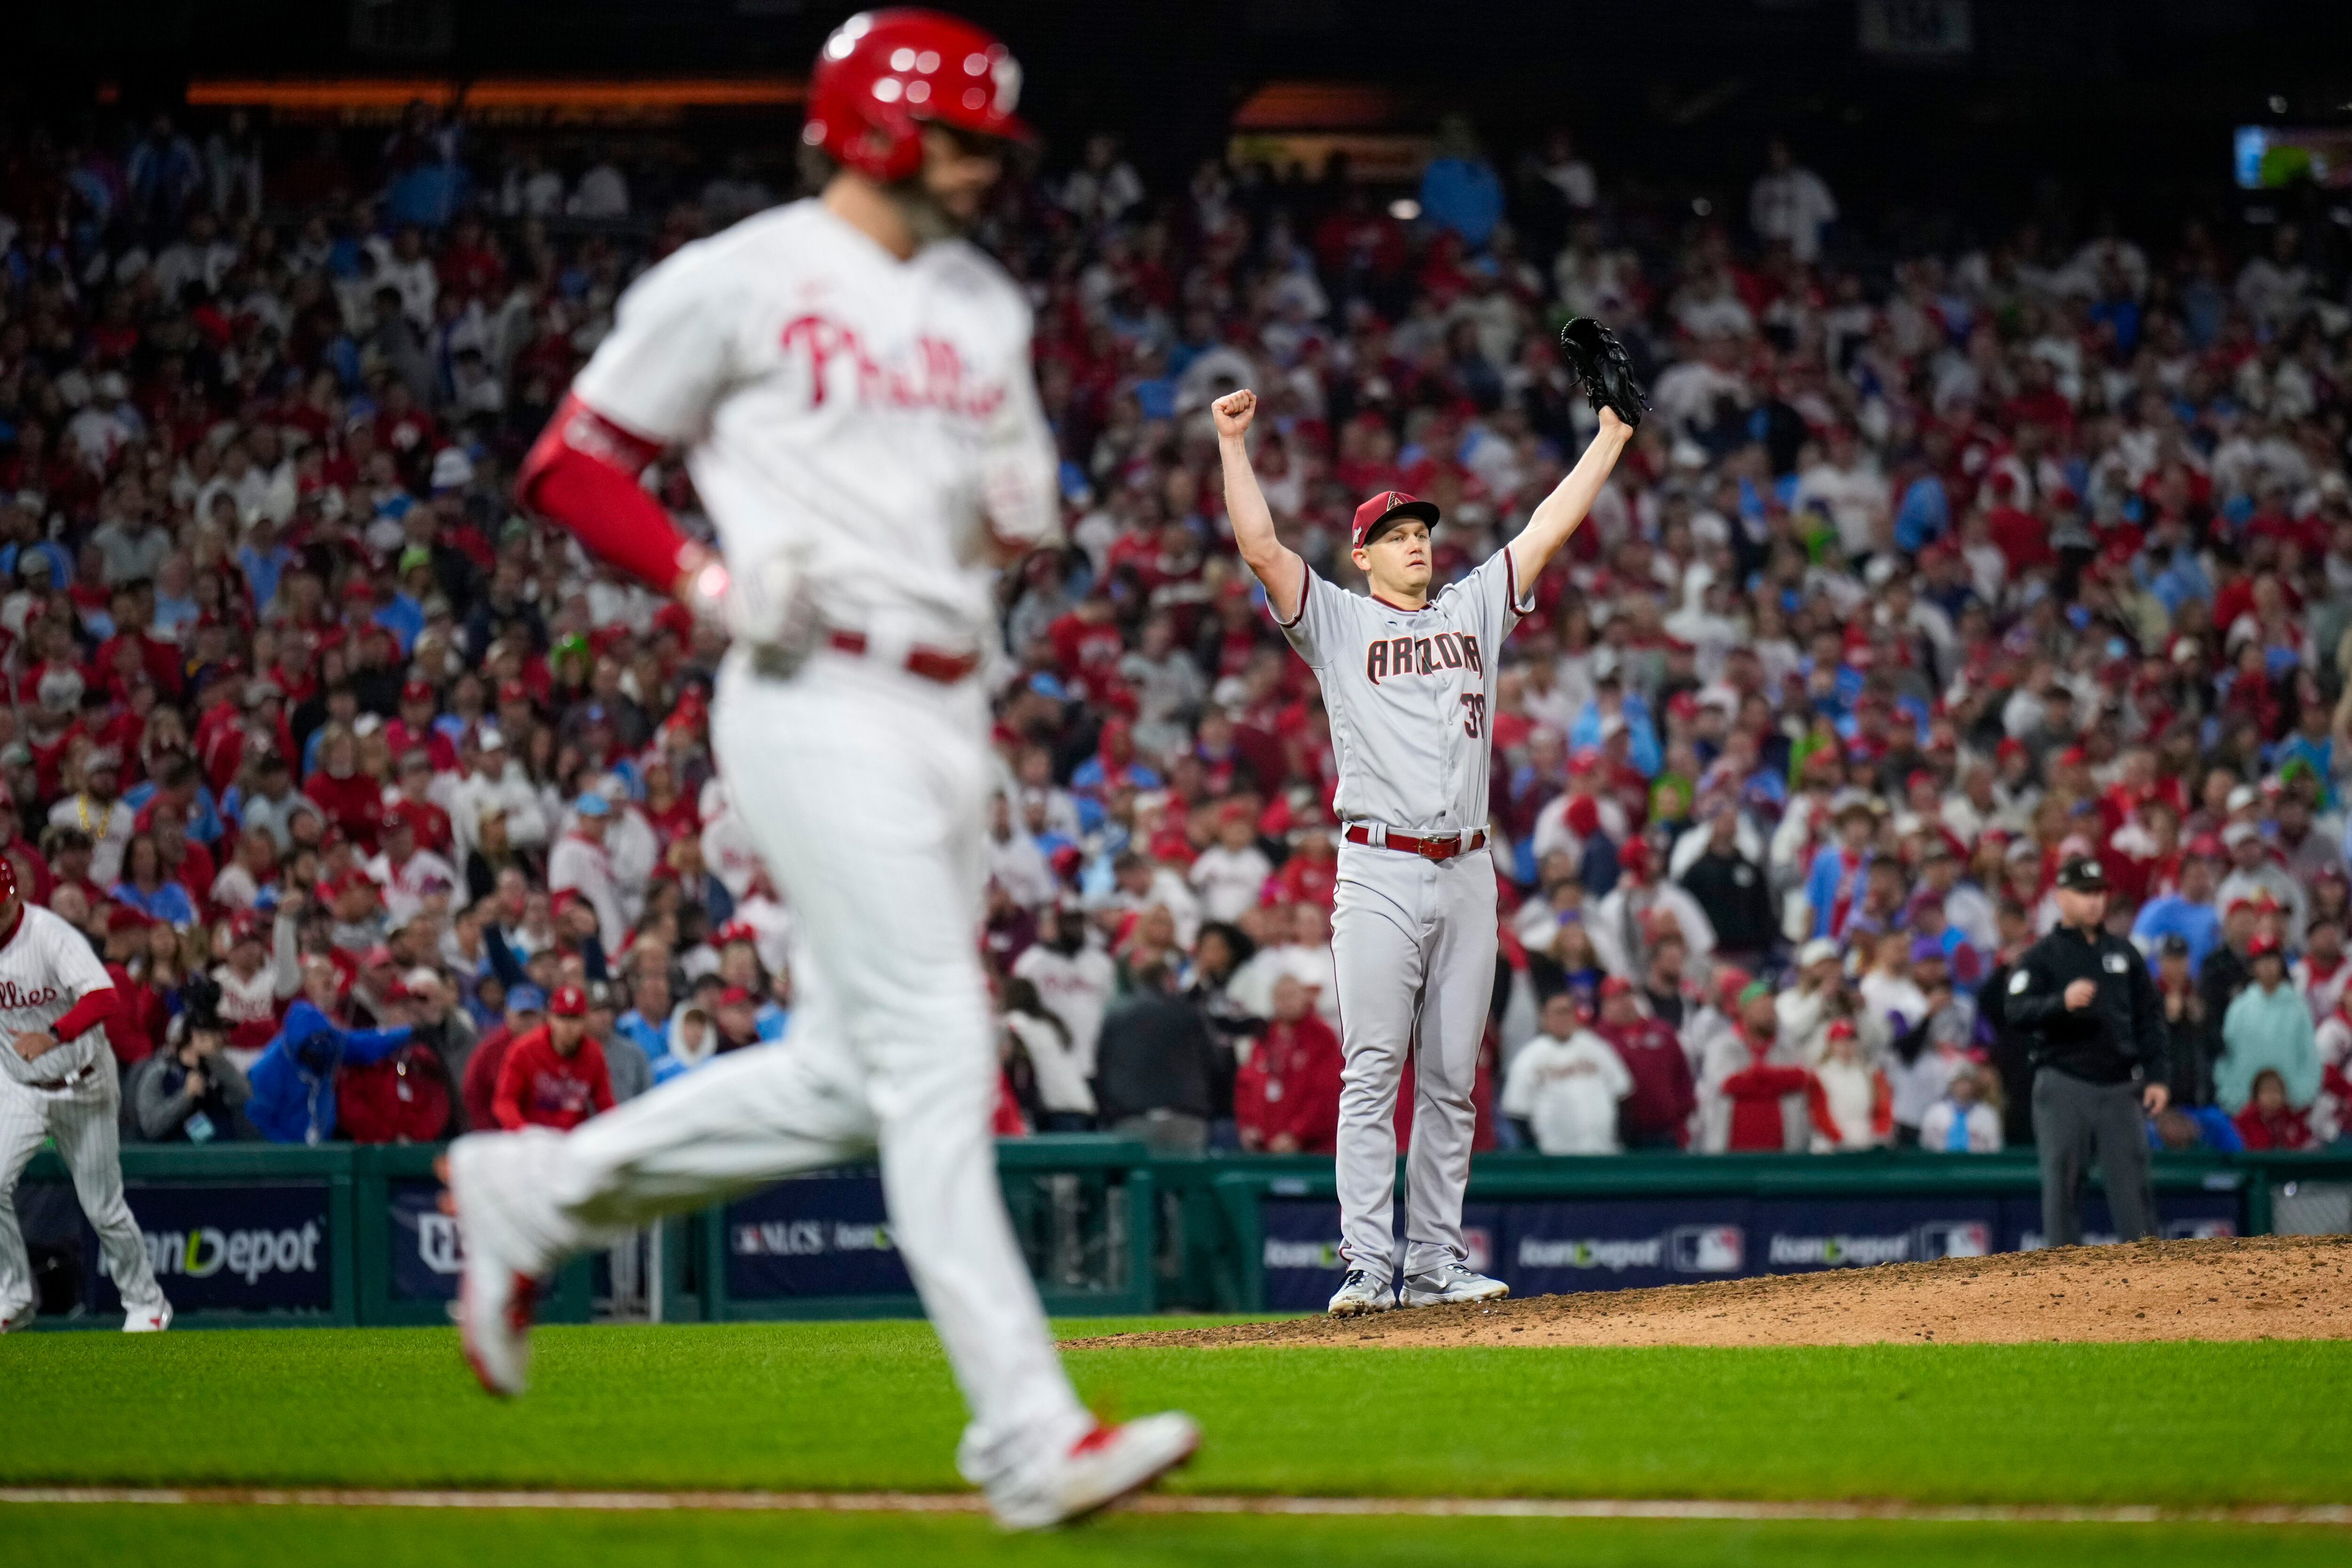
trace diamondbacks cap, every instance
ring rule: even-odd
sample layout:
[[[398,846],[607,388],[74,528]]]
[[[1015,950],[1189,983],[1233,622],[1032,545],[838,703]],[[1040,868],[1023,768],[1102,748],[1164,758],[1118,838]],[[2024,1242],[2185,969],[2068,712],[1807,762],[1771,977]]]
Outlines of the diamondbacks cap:
[[[1381,492],[1362,502],[1354,513],[1350,548],[1363,548],[1396,521],[1417,518],[1433,530],[1441,513],[1434,503],[1419,500],[1404,492],[1391,490]]]
[[[2094,857],[2079,856],[2069,859],[2062,866],[2055,884],[2062,889],[2087,893],[2106,892],[2109,889],[2101,862]]]

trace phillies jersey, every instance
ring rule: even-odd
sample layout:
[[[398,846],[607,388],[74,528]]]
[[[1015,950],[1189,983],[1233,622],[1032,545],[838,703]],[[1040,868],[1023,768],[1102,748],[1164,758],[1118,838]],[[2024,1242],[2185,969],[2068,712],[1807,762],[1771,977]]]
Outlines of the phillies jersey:
[[[1342,822],[1377,824],[1421,837],[1478,831],[1487,824],[1491,742],[1486,732],[1501,643],[1532,606],[1531,595],[1522,595],[1507,547],[1417,610],[1406,610],[1374,597],[1343,591],[1307,569],[1298,613],[1282,630],[1318,677],[1327,709],[1339,776],[1333,808]]]
[[[84,936],[66,921],[45,908],[24,904],[17,927],[0,946],[0,1068],[16,1081],[37,1087],[56,1084],[106,1057],[110,1048],[103,1027],[94,1027],[27,1063],[10,1046],[17,1036],[32,1031],[52,1032],[57,1022],[88,993],[111,988],[113,982]]]
[[[740,580],[772,560],[789,560],[826,625],[937,646],[977,649],[994,637],[989,531],[1013,547],[1040,543],[1058,530],[1057,464],[1031,376],[1031,310],[1010,279],[977,248],[958,240],[929,244],[904,262],[812,198],[770,211],[681,249],[640,278],[622,299],[615,325],[573,383],[580,400],[621,426],[651,441],[684,447],[694,486],[716,525],[730,569]]]

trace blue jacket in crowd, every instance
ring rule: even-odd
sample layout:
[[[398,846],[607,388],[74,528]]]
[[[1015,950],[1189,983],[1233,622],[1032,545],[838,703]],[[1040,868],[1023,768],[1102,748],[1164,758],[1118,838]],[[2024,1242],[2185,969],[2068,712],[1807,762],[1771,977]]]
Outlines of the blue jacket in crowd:
[[[347,1031],[338,1027],[306,998],[294,1003],[280,1031],[247,1073],[252,1090],[246,1112],[264,1139],[279,1143],[315,1144],[331,1140],[338,1125],[334,1077],[341,1065],[363,1066],[383,1058],[410,1040],[414,1030],[405,1026],[386,1029]]]

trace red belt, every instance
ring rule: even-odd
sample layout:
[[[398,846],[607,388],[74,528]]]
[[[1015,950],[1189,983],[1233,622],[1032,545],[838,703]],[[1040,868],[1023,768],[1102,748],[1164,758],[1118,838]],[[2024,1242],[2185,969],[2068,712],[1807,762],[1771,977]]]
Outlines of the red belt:
[[[979,668],[982,658],[978,652],[954,653],[919,646],[909,649],[901,667],[910,674],[944,685],[954,685],[968,678]],[[827,633],[826,642],[833,649],[861,658],[869,651],[869,639],[864,632],[834,628]]]
[[[1443,862],[1463,853],[1474,852],[1485,847],[1487,835],[1482,830],[1465,836],[1458,833],[1443,838],[1422,838],[1390,831],[1385,834],[1384,843],[1377,842],[1369,828],[1360,826],[1349,826],[1344,829],[1344,837],[1350,842],[1370,847],[1378,847],[1421,856],[1433,861]]]

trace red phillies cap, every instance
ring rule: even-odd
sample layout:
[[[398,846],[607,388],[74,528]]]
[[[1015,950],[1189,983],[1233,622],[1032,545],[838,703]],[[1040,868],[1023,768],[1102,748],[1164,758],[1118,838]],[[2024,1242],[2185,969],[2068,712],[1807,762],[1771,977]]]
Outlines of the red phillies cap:
[[[2255,935],[2248,943],[2247,953],[2249,958],[2269,955],[2276,955],[2282,953],[2282,944],[2279,937],[2274,933],[2264,931]]]
[[[432,685],[421,679],[412,678],[404,684],[400,699],[404,702],[435,700],[436,692]]]
[[[550,1000],[548,1009],[551,1016],[563,1017],[584,1017],[588,1009],[585,994],[579,986],[567,984],[557,988]]]
[[[749,991],[739,985],[725,990],[717,999],[717,1006],[754,1005],[756,1001]]]
[[[1856,1029],[1851,1021],[1842,1018],[1832,1022],[1828,1027],[1827,1037],[1831,1039],[1852,1039],[1856,1037]]]
[[[526,702],[530,700],[529,692],[521,681],[510,679],[499,686],[498,700],[500,704],[515,702]]]
[[[1439,519],[1439,509],[1432,502],[1421,500],[1404,492],[1392,490],[1379,493],[1365,501],[1355,510],[1350,548],[1362,548],[1374,540],[1390,523],[1408,519],[1418,519],[1433,529]]]
[[[1621,995],[1632,994],[1633,988],[1631,983],[1621,977],[1612,975],[1603,979],[1599,987],[1599,996],[1603,1000]]]

